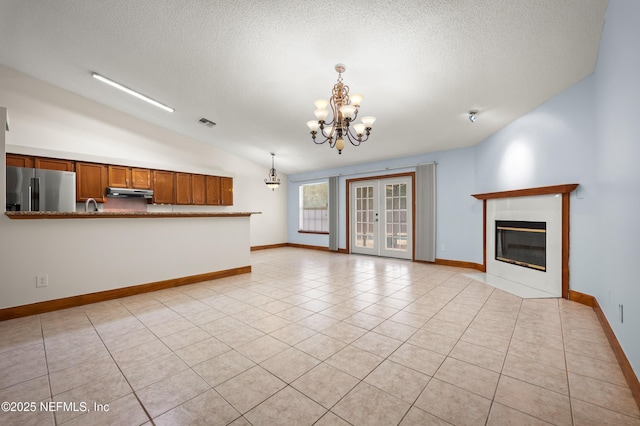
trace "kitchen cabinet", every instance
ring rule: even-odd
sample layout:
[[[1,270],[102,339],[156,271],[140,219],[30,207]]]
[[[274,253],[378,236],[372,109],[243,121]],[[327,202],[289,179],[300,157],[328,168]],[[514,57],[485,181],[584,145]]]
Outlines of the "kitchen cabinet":
[[[107,166],[95,163],[88,163],[76,162],[76,199],[80,202],[85,201],[90,198],[94,199],[98,202],[104,202],[105,196],[105,191],[108,179],[108,175]]]
[[[6,154],[6,165],[14,167],[33,168],[64,171],[74,171],[74,161],[50,158],[38,157],[16,154]]]
[[[129,188],[131,180],[131,170],[129,167],[110,165],[108,167],[108,187]]]
[[[147,169],[128,167],[124,166],[108,165],[108,186],[122,188],[145,189],[151,189],[152,187],[151,170]]]
[[[34,166],[34,158],[30,156],[21,155],[17,154],[12,154],[6,153],[6,166],[12,167],[33,168]]]
[[[138,189],[152,189],[151,170],[147,169],[137,168],[131,168],[131,188]]]
[[[229,206],[233,205],[233,179],[229,177],[220,177],[221,197],[221,201],[220,205]]]
[[[192,191],[192,204],[197,205],[206,205],[206,179],[204,175],[192,175],[191,179]]]
[[[76,198],[78,202],[83,202],[92,197],[99,202],[105,202],[106,187],[141,189],[153,189],[154,193],[152,202],[159,204],[200,205],[233,206],[233,178],[180,172],[176,172],[124,166],[79,162],[75,161],[6,153],[6,166],[36,168],[76,172]]]
[[[229,206],[233,205],[233,179],[229,177],[210,176],[206,176],[206,205],[222,205]]]
[[[187,205],[192,204],[192,177],[190,173],[185,173],[175,172],[175,184],[176,204],[180,204]]]
[[[220,177],[216,176],[206,176],[206,205],[220,205],[221,198],[220,193]]]
[[[67,160],[48,158],[35,157],[35,168],[40,169],[54,170],[63,171],[74,171],[74,162]]]
[[[154,193],[153,198],[153,203],[162,204],[175,204],[175,183],[174,172],[154,170],[153,173],[153,189]]]

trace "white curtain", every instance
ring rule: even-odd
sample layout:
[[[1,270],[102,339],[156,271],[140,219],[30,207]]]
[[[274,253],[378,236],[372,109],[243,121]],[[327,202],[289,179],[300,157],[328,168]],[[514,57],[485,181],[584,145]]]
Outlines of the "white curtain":
[[[415,259],[418,260],[434,262],[436,249],[436,163],[418,165],[416,169],[416,214]]]

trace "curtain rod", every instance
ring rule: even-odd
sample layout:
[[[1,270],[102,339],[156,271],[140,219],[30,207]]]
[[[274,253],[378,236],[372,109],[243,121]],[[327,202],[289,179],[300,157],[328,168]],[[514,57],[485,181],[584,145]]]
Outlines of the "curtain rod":
[[[334,176],[340,177],[345,176],[353,176],[361,174],[366,174],[375,172],[396,170],[400,169],[411,168],[417,167],[423,165],[432,164],[437,165],[436,160],[431,162],[414,164],[402,166],[392,167],[388,167],[363,171],[359,171],[351,173],[340,173],[336,175],[316,176],[316,177],[300,179],[290,180],[288,181],[294,183],[300,182],[309,181],[320,179],[325,179]]]

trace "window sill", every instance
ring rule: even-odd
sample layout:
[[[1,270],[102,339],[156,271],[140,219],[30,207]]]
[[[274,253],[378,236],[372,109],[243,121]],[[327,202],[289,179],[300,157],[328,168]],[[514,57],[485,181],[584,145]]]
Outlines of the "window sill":
[[[309,234],[316,234],[325,235],[329,235],[329,232],[321,231],[312,231],[298,230],[298,233]]]

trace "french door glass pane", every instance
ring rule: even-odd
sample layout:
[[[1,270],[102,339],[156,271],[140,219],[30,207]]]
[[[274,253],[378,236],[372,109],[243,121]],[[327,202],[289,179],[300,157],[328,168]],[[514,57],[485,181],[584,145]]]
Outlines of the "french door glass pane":
[[[356,187],[356,236],[355,243],[357,247],[375,248],[374,233],[374,222],[375,218],[374,205],[374,186]]]
[[[391,250],[408,251],[407,240],[407,196],[406,183],[399,183],[397,184],[387,184],[385,189],[386,197],[385,203],[386,209],[385,215],[386,225],[387,223],[385,241],[386,249]]]

